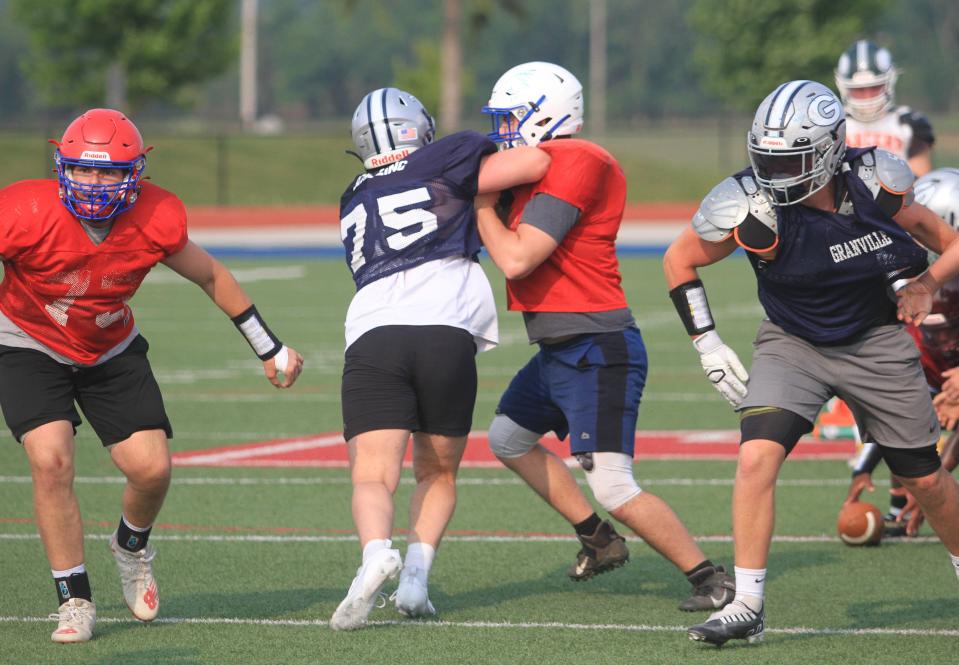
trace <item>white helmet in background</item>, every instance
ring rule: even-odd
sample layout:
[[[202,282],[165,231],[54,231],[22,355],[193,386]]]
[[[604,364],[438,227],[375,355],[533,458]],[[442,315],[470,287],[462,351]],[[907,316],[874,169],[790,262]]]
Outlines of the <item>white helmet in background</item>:
[[[855,119],[862,122],[870,122],[883,116],[894,104],[894,92],[897,75],[890,52],[867,40],[858,40],[840,55],[835,72],[836,84],[848,114]]]
[[[782,84],[764,99],[757,109],[751,128],[747,135],[747,150],[757,183],[769,195],[773,205],[791,205],[803,200],[828,184],[840,168],[845,151],[845,117],[841,102],[830,89],[820,83],[806,80],[796,80]]]
[[[959,168],[941,168],[930,172],[917,180],[914,186],[915,197],[916,201],[944,219],[953,229],[958,230],[959,218]]]
[[[530,62],[515,66],[502,75],[494,85],[488,104],[482,111],[491,116],[493,131],[488,135],[490,139],[508,148],[518,145],[534,146],[557,136],[566,136],[578,133],[583,127],[583,95],[582,86],[575,76],[563,67],[548,62]]]
[[[403,159],[413,151],[432,142],[435,135],[434,121],[421,102],[411,94],[396,88],[381,88],[368,93],[359,104],[353,116],[351,130],[358,157],[362,160],[366,169],[375,169]]]

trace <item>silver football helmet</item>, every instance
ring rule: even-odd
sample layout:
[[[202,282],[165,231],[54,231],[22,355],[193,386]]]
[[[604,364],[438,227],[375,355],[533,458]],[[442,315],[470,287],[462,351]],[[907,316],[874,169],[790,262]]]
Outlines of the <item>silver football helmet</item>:
[[[841,102],[830,89],[820,83],[806,80],[797,80],[782,84],[762,101],[757,110],[750,130],[747,134],[747,149],[756,180],[762,189],[768,193],[772,203],[779,206],[798,203],[828,184],[841,167],[841,161],[845,153],[845,117]]]
[[[954,229],[959,230],[959,186],[959,168],[941,168],[930,172],[917,180],[914,186],[915,200],[941,217]]]
[[[898,72],[893,63],[892,57],[889,51],[868,40],[859,40],[852,45],[840,56],[835,72],[836,85],[848,113],[851,117],[862,122],[870,122],[883,116],[894,104],[894,91]]]
[[[411,94],[396,88],[381,88],[368,93],[362,100],[353,114],[351,132],[358,156],[366,169],[375,169],[403,159],[413,151],[432,142],[435,135],[435,122],[422,103]]]
[[[488,104],[481,112],[491,116],[492,128],[489,138],[507,148],[517,145],[535,146],[539,143],[557,136],[566,136],[578,133],[583,127],[584,104],[582,86],[576,77],[566,69],[556,64],[544,62],[528,62],[514,67],[503,74],[494,85]]]

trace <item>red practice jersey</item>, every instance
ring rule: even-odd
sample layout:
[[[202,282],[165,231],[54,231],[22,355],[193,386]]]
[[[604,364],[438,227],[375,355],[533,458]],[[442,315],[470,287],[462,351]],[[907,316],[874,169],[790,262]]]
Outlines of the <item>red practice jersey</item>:
[[[928,345],[921,332],[916,326],[908,325],[907,330],[913,338],[920,352],[921,365],[931,392],[937,394],[941,391],[943,381],[942,372],[952,367],[938,350]]]
[[[552,159],[548,172],[540,182],[514,189],[514,200],[509,213],[509,228],[516,229],[520,222],[525,205],[537,194],[547,194],[573,205],[580,211],[579,219],[553,253],[529,275],[521,279],[507,281],[508,306],[510,310],[538,312],[603,312],[627,307],[616,255],[615,241],[621,224],[626,196],[626,181],[621,167],[612,155],[598,145],[580,139],[558,139],[539,144],[539,148],[549,153]]]
[[[142,183],[142,190],[134,207],[116,217],[112,230],[101,244],[94,245],[80,223],[59,201],[57,180],[31,180],[16,183],[0,190],[0,249],[5,273],[0,289],[0,310],[31,337],[79,364],[92,365],[104,353],[123,341],[133,330],[133,315],[127,304],[153,265],[183,249],[188,240],[184,205],[175,195],[149,183]]]

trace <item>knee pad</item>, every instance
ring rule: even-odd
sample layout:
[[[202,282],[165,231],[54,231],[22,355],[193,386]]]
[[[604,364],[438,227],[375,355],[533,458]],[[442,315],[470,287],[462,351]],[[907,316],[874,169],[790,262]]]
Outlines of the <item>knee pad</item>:
[[[593,468],[585,473],[587,481],[595,498],[606,511],[616,510],[642,491],[633,475],[632,458],[624,453],[604,452],[593,452],[592,456]]]
[[[793,412],[775,407],[749,407],[740,412],[741,443],[756,439],[762,439],[775,441],[784,447],[788,455],[802,436],[813,430],[813,423]]]
[[[497,414],[490,425],[488,433],[488,440],[490,448],[495,455],[500,458],[517,458],[527,453],[535,447],[541,438],[540,434],[524,428],[503,414]]]

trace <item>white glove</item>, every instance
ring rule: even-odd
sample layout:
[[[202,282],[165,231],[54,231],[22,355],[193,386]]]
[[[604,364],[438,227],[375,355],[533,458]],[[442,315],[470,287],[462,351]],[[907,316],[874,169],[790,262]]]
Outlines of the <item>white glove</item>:
[[[724,344],[716,331],[709,331],[693,339],[693,345],[700,354],[701,358],[701,363],[707,377],[732,406],[738,407],[747,394],[747,388],[745,384],[748,379],[748,373],[733,350]]]

